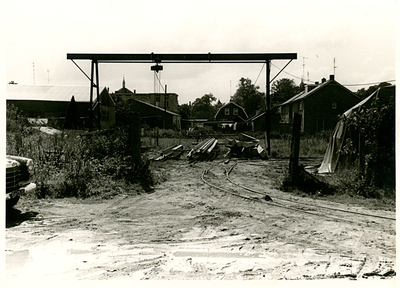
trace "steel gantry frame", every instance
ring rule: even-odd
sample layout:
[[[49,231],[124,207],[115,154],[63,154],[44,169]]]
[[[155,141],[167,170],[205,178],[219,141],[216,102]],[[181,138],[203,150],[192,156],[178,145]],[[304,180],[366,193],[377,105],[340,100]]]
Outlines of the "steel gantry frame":
[[[67,53],[67,59],[72,61],[85,75],[89,79],[91,84],[90,93],[90,111],[89,115],[90,119],[90,131],[93,127],[93,121],[100,130],[99,71],[98,64],[101,63],[188,63],[235,63],[239,64],[248,63],[266,63],[266,124],[267,150],[270,156],[270,125],[271,115],[270,92],[270,83],[274,80],[270,81],[270,64],[272,60],[290,60],[285,66],[273,79],[285,68],[292,60],[297,59],[297,53],[175,53],[171,54],[167,53],[138,53],[140,54],[130,53]],[[78,66],[74,60],[91,60],[91,77],[87,76],[83,70]],[[96,88],[96,94],[98,106],[98,112],[97,119],[94,118],[93,107],[93,89]]]

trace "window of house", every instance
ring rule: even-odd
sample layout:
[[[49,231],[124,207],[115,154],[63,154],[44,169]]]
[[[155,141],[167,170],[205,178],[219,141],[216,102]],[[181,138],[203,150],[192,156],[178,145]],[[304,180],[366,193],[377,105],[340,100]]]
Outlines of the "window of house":
[[[332,109],[337,109],[337,103],[336,102],[332,102]]]
[[[229,108],[225,108],[225,115],[229,115]]]
[[[234,108],[233,111],[233,115],[238,115],[238,108]]]

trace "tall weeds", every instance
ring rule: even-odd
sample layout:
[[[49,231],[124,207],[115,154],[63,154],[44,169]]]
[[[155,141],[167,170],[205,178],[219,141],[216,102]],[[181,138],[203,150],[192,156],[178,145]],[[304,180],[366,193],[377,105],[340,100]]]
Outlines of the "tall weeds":
[[[143,157],[141,167],[132,167],[130,159],[127,136],[124,130],[117,130],[107,135],[96,135],[86,136],[76,131],[66,131],[59,134],[48,135],[31,126],[23,116],[15,107],[8,105],[7,109],[6,154],[11,155],[17,155],[32,158],[34,162],[34,169],[31,176],[32,180],[37,184],[36,195],[31,195],[39,198],[50,197],[77,197],[84,198],[92,196],[100,196],[105,197],[131,189],[130,184],[142,182],[144,178],[149,185],[154,184],[153,177],[146,159]]]

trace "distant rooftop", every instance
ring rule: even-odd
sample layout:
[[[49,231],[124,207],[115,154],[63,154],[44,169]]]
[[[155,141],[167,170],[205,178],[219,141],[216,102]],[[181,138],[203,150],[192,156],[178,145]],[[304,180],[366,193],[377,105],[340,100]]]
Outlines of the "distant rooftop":
[[[22,85],[8,84],[6,92],[6,100],[31,100],[54,101],[70,101],[73,95],[76,102],[90,102],[90,86],[64,86],[42,85]],[[95,93],[93,96],[94,100],[96,98]]]

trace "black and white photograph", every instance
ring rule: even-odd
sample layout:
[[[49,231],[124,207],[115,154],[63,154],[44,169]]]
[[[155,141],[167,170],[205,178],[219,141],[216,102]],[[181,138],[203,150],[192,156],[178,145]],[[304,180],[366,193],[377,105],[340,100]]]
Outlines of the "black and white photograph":
[[[400,20],[398,0],[366,1],[265,0],[235,1],[163,1],[23,0],[4,3],[1,15],[2,67],[3,166],[6,173],[0,178],[6,194],[2,207],[2,253],[0,285],[4,287],[181,287],[210,285],[236,287],[338,287],[396,287],[396,122],[396,68],[400,63],[398,48]]]

